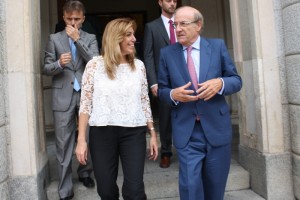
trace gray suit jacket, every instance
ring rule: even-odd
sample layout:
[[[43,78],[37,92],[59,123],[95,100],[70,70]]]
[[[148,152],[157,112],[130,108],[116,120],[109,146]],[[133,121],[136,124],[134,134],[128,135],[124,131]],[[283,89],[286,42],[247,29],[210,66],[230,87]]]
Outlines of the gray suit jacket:
[[[55,111],[66,111],[69,107],[72,98],[73,90],[74,78],[76,77],[79,83],[81,83],[82,76],[87,62],[94,56],[99,55],[98,44],[95,35],[87,33],[81,30],[80,33],[80,38],[75,45],[77,49],[77,53],[76,60],[68,64],[63,68],[59,66],[58,61],[60,57],[63,53],[71,52],[69,40],[65,30],[55,34],[51,34],[45,51],[44,66],[43,72],[45,75],[52,76],[52,109]]]
[[[144,62],[147,72],[147,77],[149,86],[151,86],[158,83],[157,78],[159,66],[159,63],[160,49],[166,46],[170,43],[167,31],[166,30],[162,20],[161,17],[158,18],[150,22],[145,25],[143,47],[144,47],[143,51],[144,55]]]

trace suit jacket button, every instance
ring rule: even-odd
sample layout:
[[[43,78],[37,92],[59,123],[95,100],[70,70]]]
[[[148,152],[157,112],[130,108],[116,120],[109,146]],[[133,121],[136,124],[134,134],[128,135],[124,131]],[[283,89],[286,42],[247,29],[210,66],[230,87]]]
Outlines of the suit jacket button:
[[[72,86],[74,83],[75,82],[71,82]]]

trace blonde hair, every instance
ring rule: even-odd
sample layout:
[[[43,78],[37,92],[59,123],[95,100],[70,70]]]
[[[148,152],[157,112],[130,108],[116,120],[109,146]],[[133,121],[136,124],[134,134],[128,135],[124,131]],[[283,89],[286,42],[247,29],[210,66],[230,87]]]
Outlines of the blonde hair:
[[[102,44],[101,55],[103,56],[105,68],[109,78],[114,80],[115,76],[117,67],[120,64],[122,56],[120,45],[120,44],[124,39],[128,30],[132,27],[135,32],[137,26],[135,21],[133,19],[127,18],[119,18],[111,21],[106,25],[102,39]],[[134,60],[135,58],[135,51],[134,53],[126,55],[126,59],[129,64],[130,65],[132,70],[135,70]]]

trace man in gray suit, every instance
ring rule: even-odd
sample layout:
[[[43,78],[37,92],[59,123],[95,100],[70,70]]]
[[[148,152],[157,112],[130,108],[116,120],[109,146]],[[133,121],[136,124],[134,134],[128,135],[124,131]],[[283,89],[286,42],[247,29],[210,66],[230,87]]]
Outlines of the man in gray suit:
[[[153,21],[146,24],[145,29],[144,40],[143,45],[144,61],[147,73],[148,82],[153,96],[157,97],[158,84],[157,79],[159,64],[160,49],[172,43],[176,42],[176,40],[173,25],[173,15],[175,11],[177,4],[177,0],[158,0],[158,3],[161,8],[161,16]],[[172,142],[171,127],[170,106],[159,101],[159,130],[161,145],[161,156],[160,167],[164,168],[168,168],[170,165],[170,158],[172,155]]]
[[[71,164],[74,147],[76,140],[76,133],[77,125],[76,120],[80,102],[80,89],[81,79],[87,62],[94,56],[99,55],[98,45],[95,35],[89,34],[80,29],[85,19],[85,9],[83,5],[80,1],[67,1],[63,8],[63,16],[66,26],[64,30],[55,34],[51,34],[45,51],[44,66],[43,73],[52,77],[52,106],[54,119],[56,142],[56,156],[58,164],[58,171],[59,179],[58,192],[61,199],[72,199],[74,195],[72,179],[72,164]],[[80,180],[87,187],[94,187],[94,181],[90,177],[92,170],[91,164],[83,166],[79,165],[77,172]]]

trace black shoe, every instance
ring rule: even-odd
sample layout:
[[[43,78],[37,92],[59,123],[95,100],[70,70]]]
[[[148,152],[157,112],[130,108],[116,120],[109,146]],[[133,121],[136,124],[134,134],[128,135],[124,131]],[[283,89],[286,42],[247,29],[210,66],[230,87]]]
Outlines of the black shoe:
[[[74,196],[74,194],[72,194],[72,195],[64,198],[60,198],[60,200],[71,200]]]
[[[84,178],[79,178],[79,181],[82,182],[85,187],[89,188],[93,188],[95,185],[94,180],[92,178],[88,177],[82,177]]]

